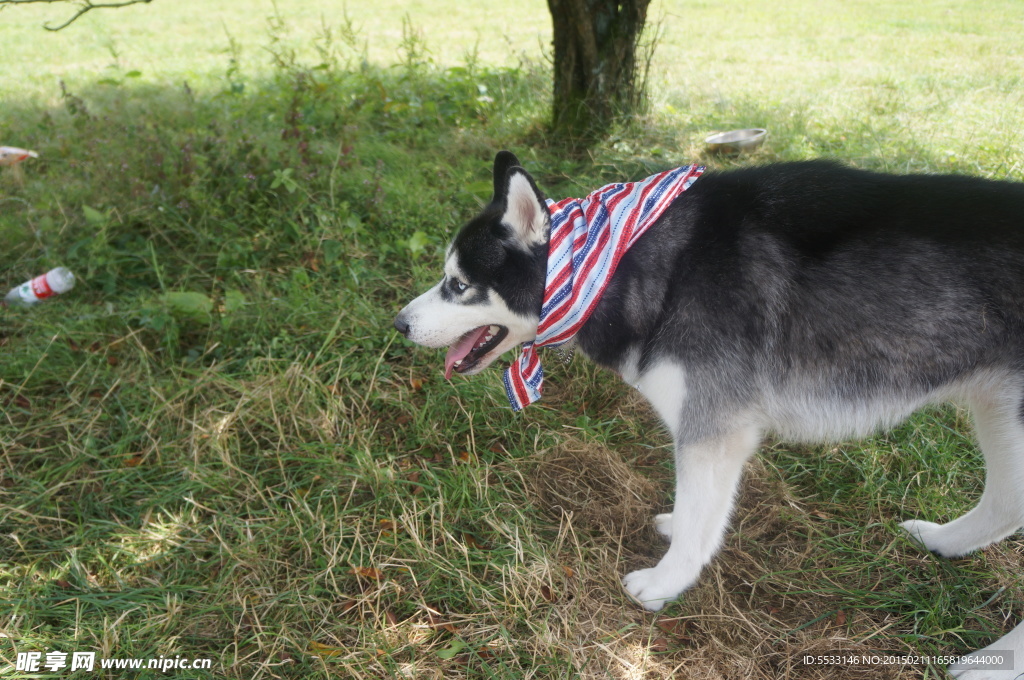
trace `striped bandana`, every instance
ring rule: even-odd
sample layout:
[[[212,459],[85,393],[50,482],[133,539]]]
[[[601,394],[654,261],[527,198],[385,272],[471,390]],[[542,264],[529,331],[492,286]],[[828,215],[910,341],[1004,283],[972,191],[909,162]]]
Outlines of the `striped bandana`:
[[[537,351],[538,347],[562,345],[572,339],[587,320],[599,301],[622,256],[680,194],[692,185],[704,171],[704,166],[691,165],[660,173],[634,183],[611,184],[594,191],[582,200],[570,198],[557,202],[548,200],[551,223],[545,289],[536,339],[523,344],[521,354],[504,375],[505,390],[513,410],[518,411],[541,397],[543,373]]]

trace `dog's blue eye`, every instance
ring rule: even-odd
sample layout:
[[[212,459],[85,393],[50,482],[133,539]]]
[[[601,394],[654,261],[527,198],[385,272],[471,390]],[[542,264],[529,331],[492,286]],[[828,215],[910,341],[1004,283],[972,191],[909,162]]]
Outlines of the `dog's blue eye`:
[[[467,291],[468,286],[467,284],[457,279],[452,279],[452,287],[460,293]]]

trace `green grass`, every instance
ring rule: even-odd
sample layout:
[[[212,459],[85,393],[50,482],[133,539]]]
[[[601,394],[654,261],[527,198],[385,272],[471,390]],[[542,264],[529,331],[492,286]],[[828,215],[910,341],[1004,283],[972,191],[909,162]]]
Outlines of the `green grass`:
[[[899,535],[895,522],[914,516],[943,522],[964,511],[980,493],[982,475],[965,414],[951,408],[929,411],[884,437],[820,447],[771,443],[749,471],[728,544],[695,589],[657,618],[628,603],[617,582],[621,573],[654,563],[664,549],[646,521],[670,501],[667,437],[635,395],[582,360],[551,370],[545,399],[516,417],[504,405],[497,372],[446,384],[438,352],[409,347],[390,328],[394,312],[434,280],[449,233],[487,198],[494,150],[512,148],[555,198],[685,161],[722,166],[827,155],[863,167],[1021,178],[1024,47],[1014,3],[753,2],[654,4],[663,29],[652,72],[651,114],[624,123],[587,158],[570,155],[544,132],[549,80],[542,51],[551,36],[545,4],[363,3],[307,6],[180,1],[93,13],[62,34],[45,34],[38,24],[61,15],[52,7],[6,11],[2,34],[11,59],[1,83],[0,144],[33,147],[42,159],[0,174],[0,280],[8,287],[59,264],[79,274],[76,290],[29,310],[0,310],[0,677],[26,677],[11,667],[16,651],[96,651],[106,657],[188,656],[214,660],[198,677],[835,678],[836,669],[801,665],[805,653],[959,653],[986,645],[1022,616],[1021,542],[1012,540],[965,559],[945,561],[923,553]],[[700,140],[712,131],[755,124],[772,133],[757,155],[737,159],[705,157]],[[938,668],[843,669],[844,677],[942,678]]]

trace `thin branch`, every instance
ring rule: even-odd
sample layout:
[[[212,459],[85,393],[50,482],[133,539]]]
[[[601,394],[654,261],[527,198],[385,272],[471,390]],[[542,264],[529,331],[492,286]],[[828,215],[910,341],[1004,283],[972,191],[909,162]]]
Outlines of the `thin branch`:
[[[136,4],[152,2],[149,0],[124,0],[121,2],[99,3],[95,3],[91,0],[81,0],[74,3],[80,5],[78,11],[69,19],[60,25],[55,27],[45,23],[43,27],[47,30],[56,32],[68,26],[85,14],[93,9],[108,8],[118,8]],[[68,2],[72,0],[0,0],[0,11],[6,6],[24,4]]]

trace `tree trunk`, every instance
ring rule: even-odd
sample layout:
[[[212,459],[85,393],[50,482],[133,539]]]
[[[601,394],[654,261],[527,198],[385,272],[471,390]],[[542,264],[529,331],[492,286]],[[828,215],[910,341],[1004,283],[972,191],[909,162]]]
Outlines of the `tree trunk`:
[[[649,0],[548,0],[554,28],[554,83],[553,126],[556,132],[580,141],[591,139],[605,131],[617,116],[633,111],[641,101],[643,78],[638,82],[637,60],[638,40],[645,23]]]

